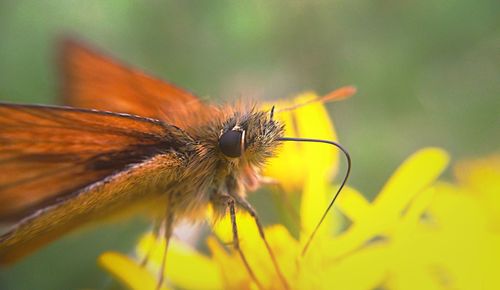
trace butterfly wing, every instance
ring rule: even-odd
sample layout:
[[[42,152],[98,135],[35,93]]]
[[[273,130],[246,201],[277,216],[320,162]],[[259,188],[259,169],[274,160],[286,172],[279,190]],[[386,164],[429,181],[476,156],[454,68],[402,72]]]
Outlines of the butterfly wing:
[[[130,203],[130,199],[147,192],[148,180],[159,180],[158,174],[163,174],[162,180],[168,180],[176,166],[174,155],[170,153],[185,147],[191,139],[180,129],[155,120],[128,115],[91,110],[30,105],[0,104],[0,221],[9,222],[21,219],[10,232],[0,237],[0,263],[14,259],[74,228],[101,215],[125,202]],[[160,162],[150,163],[159,158],[164,158]]]
[[[208,122],[216,109],[203,103],[194,95],[169,83],[153,77],[138,70],[125,65],[90,48],[72,40],[67,40],[63,43],[61,65],[63,76],[63,95],[65,103],[71,106],[128,113],[158,119],[177,126],[188,131]]]

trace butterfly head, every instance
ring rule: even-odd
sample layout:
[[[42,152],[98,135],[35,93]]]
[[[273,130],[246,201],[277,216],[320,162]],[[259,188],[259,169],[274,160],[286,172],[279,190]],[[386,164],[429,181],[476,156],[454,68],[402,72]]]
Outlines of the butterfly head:
[[[264,111],[251,111],[247,113],[242,113],[236,112],[226,119],[223,125],[218,138],[218,149],[223,156],[231,160],[243,158],[249,162],[255,164],[262,164],[266,158],[273,156],[275,149],[279,143],[278,139],[283,136],[284,130],[284,125],[273,118],[274,110],[266,112]]]

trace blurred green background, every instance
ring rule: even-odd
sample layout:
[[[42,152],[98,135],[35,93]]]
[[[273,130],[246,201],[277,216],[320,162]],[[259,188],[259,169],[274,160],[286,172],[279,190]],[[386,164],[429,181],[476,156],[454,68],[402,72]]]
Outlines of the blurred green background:
[[[56,103],[58,92],[55,45],[62,35],[74,35],[86,40],[130,63],[188,89],[211,101],[218,102],[237,98],[272,99],[290,97],[303,91],[312,90],[322,94],[340,86],[354,84],[360,92],[352,99],[329,105],[342,142],[350,151],[355,161],[351,184],[373,197],[397,165],[409,154],[419,148],[431,145],[440,146],[450,151],[455,160],[484,155],[499,149],[500,107],[500,6],[496,0],[416,1],[149,1],[0,1],[0,100],[27,103]],[[64,239],[13,267],[0,269],[0,289],[76,289],[109,287],[110,281],[95,265],[97,254],[110,248],[128,252],[145,222],[139,221],[110,226]]]

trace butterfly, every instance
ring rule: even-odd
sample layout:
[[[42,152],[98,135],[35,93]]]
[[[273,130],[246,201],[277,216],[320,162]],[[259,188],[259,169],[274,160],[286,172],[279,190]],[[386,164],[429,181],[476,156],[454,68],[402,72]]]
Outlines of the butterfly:
[[[337,146],[345,153],[349,163],[347,174],[323,218],[337,197],[347,178],[350,168],[350,157],[340,144],[326,140],[284,137],[284,125],[274,117],[275,109],[265,111],[244,104],[217,106],[205,103],[191,93],[116,60],[73,40],[66,40],[62,46],[63,95],[65,106],[32,105],[0,103],[0,223],[13,223],[8,231],[0,236],[0,264],[12,263],[77,228],[116,216],[145,213],[162,225],[167,244],[175,225],[181,220],[199,220],[204,218],[207,206],[211,205],[218,217],[230,213],[233,229],[233,242],[252,278],[257,280],[239,247],[235,212],[237,208],[247,212],[254,218],[277,271],[286,285],[278,264],[265,238],[261,223],[255,210],[246,198],[246,191],[260,183],[260,171],[266,160],[275,155],[284,141],[319,142]],[[320,100],[340,99],[353,93],[353,89],[347,86]],[[163,280],[162,268],[159,285]]]

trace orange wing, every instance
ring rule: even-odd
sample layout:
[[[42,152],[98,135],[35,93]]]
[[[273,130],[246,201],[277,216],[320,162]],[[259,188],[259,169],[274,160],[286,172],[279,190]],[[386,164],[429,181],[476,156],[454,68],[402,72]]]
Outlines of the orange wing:
[[[175,149],[187,142],[186,135],[179,129],[159,121],[129,115],[82,109],[31,105],[0,104],[0,222],[13,221],[30,214],[39,209],[55,203],[69,195],[128,167],[133,164],[139,163],[167,150]]]
[[[77,107],[87,108],[127,113],[158,119],[177,126],[188,131],[208,122],[213,115],[215,108],[204,104],[192,94],[173,85],[148,75],[138,70],[126,66],[75,41],[67,40],[63,45],[61,66],[64,80],[63,89],[63,96],[66,104]]]

